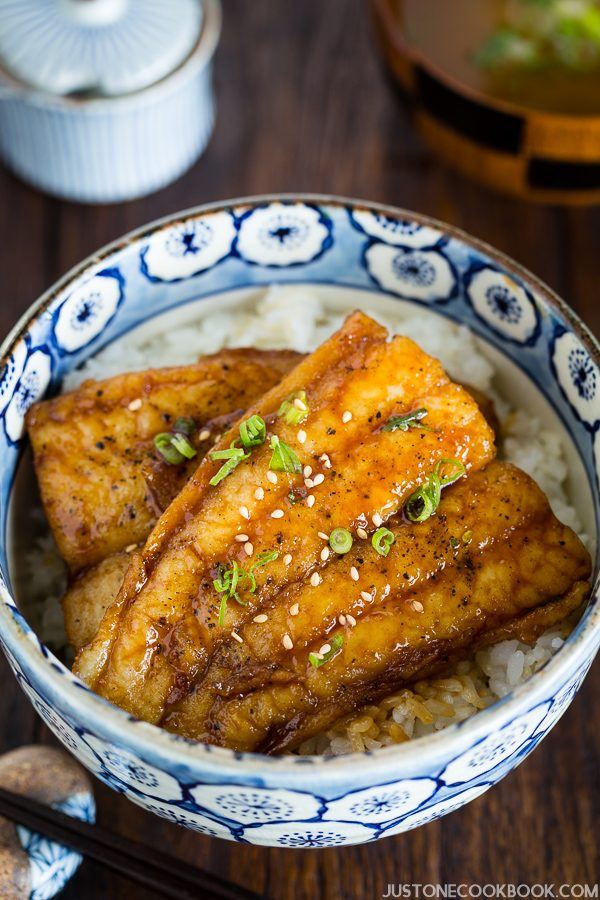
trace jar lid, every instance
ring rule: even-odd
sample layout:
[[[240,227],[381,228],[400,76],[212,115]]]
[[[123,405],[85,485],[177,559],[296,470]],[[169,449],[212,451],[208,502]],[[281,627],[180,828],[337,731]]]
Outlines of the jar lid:
[[[15,78],[31,87],[56,95],[89,94],[96,96],[114,96],[141,90],[169,75],[190,55],[199,38],[203,15],[201,0],[15,0],[0,0],[0,65]]]

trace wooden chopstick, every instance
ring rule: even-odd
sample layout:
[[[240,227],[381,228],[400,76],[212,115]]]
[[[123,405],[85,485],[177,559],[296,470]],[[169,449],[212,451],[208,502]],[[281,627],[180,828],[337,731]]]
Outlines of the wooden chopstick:
[[[75,819],[36,801],[0,788],[0,815],[35,832],[42,834],[52,840],[70,847],[79,853],[164,896],[182,900],[236,900],[260,900],[258,894],[205,872],[168,854],[100,827]]]

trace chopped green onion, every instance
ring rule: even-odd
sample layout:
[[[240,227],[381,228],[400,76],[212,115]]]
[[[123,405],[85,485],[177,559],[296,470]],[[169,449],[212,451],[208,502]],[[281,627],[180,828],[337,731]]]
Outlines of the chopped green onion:
[[[339,554],[344,554],[348,553],[352,546],[353,540],[351,533],[347,529],[339,527],[333,530],[329,537],[329,545],[333,551]]]
[[[411,428],[418,428],[426,430],[430,430],[428,426],[421,423],[421,421],[428,413],[427,408],[418,408],[418,409],[400,416],[394,416],[389,419],[387,423],[383,426],[382,431],[394,431],[398,430],[407,431]]]
[[[156,435],[154,439],[154,445],[156,449],[167,462],[172,465],[180,465],[186,458],[190,459],[196,456],[196,451],[184,435],[164,432]]]
[[[384,557],[388,555],[391,547],[395,540],[395,537],[392,531],[385,527],[379,527],[372,536],[372,545],[378,554]]]
[[[171,442],[173,446],[185,459],[193,459],[197,454],[196,450],[185,435],[180,433],[174,433],[171,438]]]
[[[308,657],[310,664],[316,668],[318,668],[330,661],[341,651],[344,640],[342,633],[337,633],[329,642],[330,646],[330,650],[326,653],[322,655],[318,653],[311,652]]]
[[[449,540],[450,545],[454,551],[458,550],[460,544],[459,540],[455,537],[451,536]]]
[[[182,433],[188,435],[188,436],[192,434],[196,427],[194,419],[189,417],[178,417],[175,422],[172,429],[173,433]]]
[[[454,458],[443,459],[438,462],[434,471],[439,475],[441,487],[448,486],[456,481],[465,474],[466,469],[463,463],[459,460]],[[442,476],[441,471],[443,467],[450,467],[455,471],[452,471],[448,474]]]
[[[288,396],[281,404],[278,411],[278,416],[284,420],[288,425],[298,425],[303,423],[307,418],[310,410],[308,405],[306,391],[300,390]]]
[[[239,429],[241,442],[246,449],[263,444],[266,438],[266,425],[263,419],[258,415],[252,415],[241,423]]]
[[[460,460],[452,458],[450,459],[443,459],[439,461],[425,483],[410,496],[405,506],[405,514],[410,521],[417,523],[425,521],[437,510],[441,497],[441,488],[453,483],[465,474],[466,468]],[[441,470],[449,466],[454,470],[443,476]]]
[[[219,616],[218,620],[221,628],[224,624],[228,600],[232,599],[240,605],[246,606],[249,604],[239,596],[238,590],[243,588],[254,594],[257,588],[256,578],[253,573],[255,569],[263,566],[275,560],[279,554],[277,550],[268,550],[259,554],[249,570],[245,570],[235,559],[232,563],[231,567],[226,569],[223,565],[219,563],[219,574],[213,581],[213,586],[217,593],[222,595],[219,608]]]
[[[273,452],[269,466],[272,471],[283,471],[289,473],[300,473],[302,470],[301,462],[295,452],[286,444],[275,435],[271,437],[270,446]]]
[[[280,553],[276,550],[269,550],[262,552],[258,555],[250,568],[250,572],[257,568],[261,567],[277,559]]]
[[[405,513],[408,519],[415,523],[424,522],[433,515],[437,508],[439,500],[436,501],[437,491],[431,487],[431,483],[429,482],[415,491],[408,500],[405,506]],[[439,491],[439,480],[438,478],[437,486]]]
[[[245,451],[241,448],[236,447],[232,444],[229,449],[217,451],[212,451],[209,455],[211,460],[225,459],[226,461],[209,482],[210,485],[215,486],[235,469],[240,462],[249,457],[250,453]]]
[[[219,610],[219,614],[218,621],[220,627],[224,627],[227,607],[227,594],[223,593],[220,603]]]

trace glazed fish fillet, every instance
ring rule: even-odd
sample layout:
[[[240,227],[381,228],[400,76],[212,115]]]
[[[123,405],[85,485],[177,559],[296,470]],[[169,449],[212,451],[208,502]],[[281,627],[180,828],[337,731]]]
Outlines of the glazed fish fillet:
[[[268,438],[216,485],[211,485],[222,461],[206,459],[158,521],[142,552],[131,554],[131,562],[115,603],[109,608],[93,641],[78,655],[75,670],[97,691],[140,718],[185,732],[184,718],[175,713],[188,696],[193,696],[222,647],[238,643],[240,628],[284,597],[295,584],[314,589],[307,614],[321,638],[326,633],[317,586],[337,561],[323,553],[323,536],[338,526],[368,535],[401,510],[414,491],[427,482],[435,467],[447,458],[460,460],[468,473],[479,470],[495,456],[493,433],[470,394],[449,380],[440,364],[403,336],[388,341],[387,332],[368,317],[357,312],[348,318],[340,331],[302,362],[246,414],[258,414],[267,422]],[[237,603],[232,600],[225,609],[213,582],[234,564],[247,570],[264,552],[271,560],[255,570],[255,589]],[[363,591],[362,565],[381,567],[382,560],[366,541],[364,557],[357,558],[354,573],[348,559],[341,560],[335,589],[339,597]],[[306,391],[309,416],[299,428],[278,415],[281,403],[299,391]],[[274,438],[297,455],[305,472],[290,474],[271,470]],[[424,407],[427,411],[426,427],[387,429],[391,419]],[[289,626],[266,627],[281,648]],[[216,448],[225,451],[240,433],[237,425]],[[286,717],[295,716],[293,703],[287,705]],[[369,652],[379,654],[374,641]],[[189,733],[198,733],[197,721]]]
[[[127,546],[145,540],[162,510],[180,490],[218,434],[214,430],[206,440],[199,440],[204,424],[210,421],[212,428],[222,429],[282,378],[301,357],[291,351],[240,350],[226,350],[188,366],[131,373],[100,381],[87,381],[76,391],[34,405],[27,415],[27,427],[33,450],[35,469],[45,511],[60,552],[73,573],[92,565]],[[152,440],[158,432],[168,431],[177,417],[192,417],[199,428],[194,440],[199,456],[180,468],[156,460]]]
[[[94,638],[106,611],[115,600],[130,562],[130,555],[121,550],[75,576],[61,601],[68,641],[77,652]],[[189,476],[189,466],[174,467],[161,463],[152,457],[144,465],[144,473],[158,507],[163,511],[175,497]],[[499,426],[493,403],[485,396],[464,382],[463,386],[472,395],[497,437],[499,433]],[[223,422],[216,420],[212,433],[216,434],[222,429]]]
[[[130,562],[130,554],[124,550],[109,556],[94,566],[80,573],[73,579],[61,601],[66,634],[71,647],[78,651],[93,639],[96,634],[105,613],[117,596]]]
[[[397,517],[389,523],[396,539],[386,559],[376,556],[368,542],[357,542],[347,555],[337,558],[323,570],[321,584],[294,583],[261,607],[265,622],[247,620],[236,629],[242,641],[229,640],[218,648],[208,670],[189,693],[167,709],[161,725],[207,743],[271,753],[291,749],[351,711],[444,668],[478,648],[513,636],[530,643],[580,605],[587,591],[591,559],[577,536],[555,518],[544,495],[531,478],[511,464],[495,462],[445,491],[436,515],[418,525]],[[312,665],[309,655],[335,643],[341,641],[338,654],[320,666]],[[355,585],[347,575],[353,564],[361,574]],[[290,636],[291,650],[282,645],[282,634]]]

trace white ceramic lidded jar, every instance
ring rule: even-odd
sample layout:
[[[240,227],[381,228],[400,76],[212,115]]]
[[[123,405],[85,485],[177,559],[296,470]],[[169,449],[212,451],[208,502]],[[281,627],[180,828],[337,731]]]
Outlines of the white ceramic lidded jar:
[[[203,152],[213,127],[212,60],[221,30],[220,0],[0,0],[0,156],[17,175],[49,194],[80,202],[103,203],[123,201],[156,191],[182,175]]]

